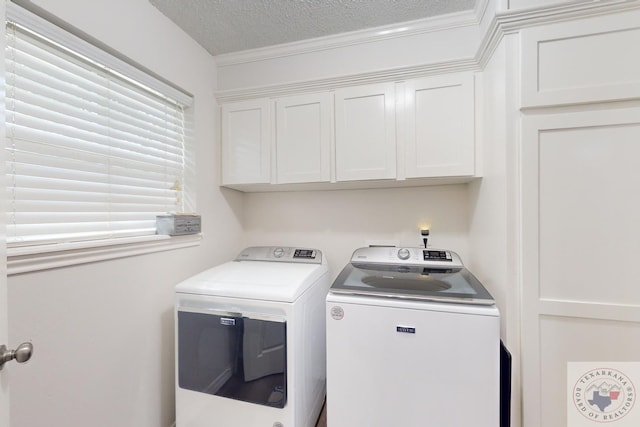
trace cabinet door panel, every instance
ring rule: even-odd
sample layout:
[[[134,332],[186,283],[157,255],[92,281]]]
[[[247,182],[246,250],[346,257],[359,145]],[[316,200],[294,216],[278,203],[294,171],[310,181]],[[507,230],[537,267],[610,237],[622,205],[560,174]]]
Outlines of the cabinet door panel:
[[[617,15],[603,16],[524,29],[521,34],[522,48],[521,64],[522,76],[522,107],[530,107],[633,99],[640,97],[640,57],[636,48],[640,43],[640,10]]]
[[[270,124],[269,101],[264,99],[227,104],[222,106],[222,129],[223,185],[236,184],[270,183],[270,132],[272,128]]]
[[[407,178],[457,176],[470,176],[474,174],[475,166],[474,92],[473,73],[412,80],[406,83],[406,123],[405,168]]]
[[[332,121],[331,116],[332,112],[331,103],[332,98],[330,93],[324,93],[283,98],[276,101],[276,114],[277,118],[276,137],[277,183],[325,182],[330,180],[330,152]]]
[[[522,254],[522,371],[524,424],[533,427],[566,425],[568,417],[581,417],[575,406],[566,404],[566,387],[568,363],[576,361],[599,361],[604,363],[640,360],[640,297],[634,265],[640,255],[640,230],[637,226],[640,204],[637,196],[640,192],[640,108],[595,109],[559,114],[536,114],[524,116],[522,124],[521,176]]]
[[[394,94],[394,83],[388,83],[341,89],[336,91],[335,98],[336,120],[336,177],[338,181],[382,179],[392,179],[396,177],[395,101]]]

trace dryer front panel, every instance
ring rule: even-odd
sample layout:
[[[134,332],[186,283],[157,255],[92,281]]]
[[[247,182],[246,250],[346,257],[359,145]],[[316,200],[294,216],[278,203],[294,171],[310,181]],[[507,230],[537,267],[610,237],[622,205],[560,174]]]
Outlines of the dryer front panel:
[[[177,310],[178,353],[178,384],[181,388],[214,395],[283,409],[287,399],[286,322],[281,320],[255,318],[239,313],[217,312],[210,310],[206,312],[200,312],[188,310]]]

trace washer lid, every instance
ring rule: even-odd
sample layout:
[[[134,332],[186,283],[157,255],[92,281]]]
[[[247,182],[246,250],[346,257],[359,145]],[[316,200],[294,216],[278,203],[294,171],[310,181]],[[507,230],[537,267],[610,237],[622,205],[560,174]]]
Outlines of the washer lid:
[[[176,286],[176,292],[201,295],[219,296],[260,300],[290,302],[294,301],[328,271],[326,264],[293,263],[283,262],[248,261],[232,261],[204,271],[184,281]]]
[[[420,265],[352,263],[346,266],[334,282],[330,290],[335,293],[352,294],[442,302],[484,305],[495,305],[493,298],[477,279],[463,266],[449,267],[432,267]]]

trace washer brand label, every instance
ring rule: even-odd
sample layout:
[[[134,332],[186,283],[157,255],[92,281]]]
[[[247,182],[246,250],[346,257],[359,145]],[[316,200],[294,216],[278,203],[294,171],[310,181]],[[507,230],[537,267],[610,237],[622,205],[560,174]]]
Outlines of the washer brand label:
[[[331,307],[330,312],[331,317],[335,320],[339,320],[343,319],[344,315],[344,310],[339,306],[335,306]]]
[[[230,326],[235,326],[235,319],[231,318],[226,318],[222,317],[219,322],[223,325]]]
[[[397,326],[396,329],[397,332],[402,333],[416,334],[416,329],[413,327]]]
[[[608,363],[574,362],[569,362],[567,366],[568,412],[567,422],[568,427],[585,427],[605,424],[618,427],[634,427],[640,425],[640,409],[634,408],[637,398],[635,384],[640,381],[640,363],[634,362],[612,362]]]

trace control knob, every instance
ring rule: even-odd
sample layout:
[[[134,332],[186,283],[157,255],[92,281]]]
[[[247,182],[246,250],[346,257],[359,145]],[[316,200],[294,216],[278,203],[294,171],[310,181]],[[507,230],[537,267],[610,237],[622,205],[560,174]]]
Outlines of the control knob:
[[[284,255],[284,251],[283,248],[279,247],[273,251],[273,253],[274,257],[279,258],[280,258]]]
[[[400,250],[399,248],[397,255],[399,259],[404,260],[405,260],[409,259],[411,254],[410,253],[409,249],[405,248],[401,248]]]

